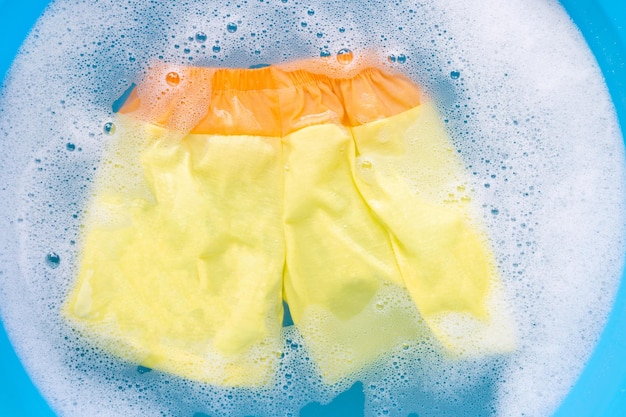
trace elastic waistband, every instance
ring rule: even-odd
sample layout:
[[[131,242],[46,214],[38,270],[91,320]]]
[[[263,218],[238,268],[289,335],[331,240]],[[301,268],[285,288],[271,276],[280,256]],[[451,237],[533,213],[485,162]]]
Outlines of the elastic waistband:
[[[287,71],[275,66],[267,66],[259,68],[223,68],[193,67],[185,68],[184,72],[193,79],[211,83],[213,91],[245,91],[276,90],[294,88],[314,83],[324,83],[339,82],[353,78],[366,76],[376,71],[372,68],[363,69],[354,77],[335,78],[322,74],[314,73],[304,69],[291,71]]]
[[[374,67],[367,68],[349,77],[332,77],[302,69],[288,70],[275,66],[251,69],[232,68],[178,67],[161,64],[152,68],[144,82],[139,84],[122,107],[121,112],[130,114],[142,120],[168,128],[183,129],[191,133],[240,134],[267,136],[279,136],[312,124],[333,123],[351,127],[392,116],[420,105],[420,92],[416,85],[404,77],[390,74]],[[188,125],[193,117],[193,126]]]
[[[212,83],[214,90],[219,91],[233,90],[240,91],[276,90],[296,87],[315,82],[326,82],[328,78],[322,75],[314,74],[304,70],[299,70],[291,72],[286,72],[272,66],[255,69],[242,69],[232,68],[214,70],[209,68],[203,69],[199,69],[199,71],[205,70],[208,72],[214,71]]]

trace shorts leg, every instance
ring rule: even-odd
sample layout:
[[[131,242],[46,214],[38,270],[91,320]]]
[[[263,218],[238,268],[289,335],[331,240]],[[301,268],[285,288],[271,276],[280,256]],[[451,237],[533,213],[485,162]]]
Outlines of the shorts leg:
[[[402,285],[402,280],[387,231],[376,219],[355,186],[352,173],[355,155],[354,142],[347,129],[333,124],[324,124],[301,129],[283,138],[285,161],[285,205],[286,267],[284,287],[285,297],[296,325],[305,338],[306,346],[325,380],[332,383],[363,369],[382,354],[405,342],[419,337],[416,314],[410,302],[402,302],[402,298],[410,300]]]
[[[168,138],[166,129],[129,123],[126,129],[118,127],[119,139],[107,149],[88,216],[78,280],[65,307],[65,314],[107,349],[130,361],[192,379],[227,386],[257,386],[270,382],[278,359],[280,323],[282,318],[282,270],[284,263],[284,239],[282,231],[282,151],[279,139],[249,136],[190,135],[180,140]]]
[[[415,108],[386,119],[352,128],[359,155],[355,165],[355,180],[359,190],[376,216],[389,232],[403,280],[421,315],[436,337],[450,350],[461,354],[503,352],[511,350],[514,344],[510,319],[499,294],[499,282],[491,251],[484,235],[469,220],[468,211],[461,195],[444,203],[449,194],[440,195],[447,188],[462,189],[463,173],[439,117],[432,103],[425,103]],[[413,191],[399,172],[412,170],[422,170],[413,176]]]

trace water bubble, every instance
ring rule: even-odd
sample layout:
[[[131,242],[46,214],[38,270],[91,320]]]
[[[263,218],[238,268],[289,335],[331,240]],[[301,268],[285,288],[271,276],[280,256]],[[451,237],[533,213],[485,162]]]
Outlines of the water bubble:
[[[152,369],[147,367],[141,366],[141,365],[137,367],[137,372],[140,374],[144,374],[152,371]]]
[[[310,10],[309,9],[307,13],[309,16],[313,16],[315,13],[315,11],[311,9]]]
[[[216,53],[220,52],[221,51],[221,47],[217,45],[214,45],[212,48],[213,52]]]
[[[66,145],[66,149],[69,151],[74,151],[76,147],[75,146],[73,143],[67,143]]]
[[[236,32],[238,28],[237,24],[231,22],[227,24],[227,31],[231,33],[235,33]]]
[[[197,34],[196,32],[195,38],[197,42],[202,43],[206,41],[207,39],[207,35],[203,32],[198,32]]]
[[[499,214],[499,210],[494,208],[494,209],[491,210],[491,214],[493,215],[497,215]]]
[[[185,54],[189,54],[191,51],[191,49],[189,48],[185,48],[184,51]]]
[[[353,54],[351,50],[346,48],[342,48],[344,49],[339,50],[337,54],[337,60],[340,64],[344,64],[345,65],[350,63],[353,59]]]
[[[331,56],[331,54],[330,52],[326,50],[322,50],[320,53],[320,57],[323,58],[327,58]]]
[[[307,23],[303,21],[302,23],[301,21],[301,25],[303,28],[307,27]]]
[[[459,78],[460,76],[460,72],[458,71],[451,71],[450,73],[450,77],[455,80]]]
[[[60,262],[60,257],[57,253],[53,252],[51,252],[46,255],[46,262],[49,267],[53,269],[55,269],[59,266]]]
[[[322,38],[323,37],[323,33],[319,32],[315,35],[319,38]]]
[[[361,168],[367,170],[368,170],[372,168],[372,162],[366,160],[361,163]]]
[[[399,54],[397,57],[397,62],[401,64],[405,63],[407,59],[406,55],[402,54]]]
[[[104,126],[103,129],[105,134],[111,135],[115,133],[116,128],[115,124],[111,122],[107,122]]]
[[[178,85],[180,82],[180,77],[178,73],[176,72],[168,72],[170,73],[166,74],[166,81],[169,85],[174,86]]]
[[[388,62],[393,63],[397,62],[396,61],[396,56],[393,54],[392,54],[388,56]]]

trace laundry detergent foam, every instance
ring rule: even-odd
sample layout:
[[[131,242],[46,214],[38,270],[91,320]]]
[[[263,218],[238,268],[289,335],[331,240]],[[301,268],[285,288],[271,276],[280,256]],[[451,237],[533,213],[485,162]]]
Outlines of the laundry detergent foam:
[[[599,70],[580,33],[556,1],[480,1],[362,2],[277,0],[160,2],[59,0],[51,4],[26,41],[6,78],[0,98],[0,132],[5,150],[0,156],[1,189],[0,303],[3,321],[26,367],[57,413],[64,416],[295,416],[310,402],[327,403],[359,379],[365,393],[365,416],[549,416],[574,384],[598,339],[619,283],[624,245],[624,158],[622,141],[614,110]],[[501,282],[503,302],[515,333],[515,349],[507,353],[460,358],[444,352],[433,338],[399,346],[356,377],[329,384],[317,372],[298,327],[282,327],[278,366],[271,384],[259,387],[213,385],[129,362],[93,341],[62,314],[63,307],[76,284],[90,201],[96,183],[111,170],[100,169],[105,148],[125,132],[117,114],[131,89],[147,79],[156,64],[183,70],[188,67],[261,67],[267,64],[290,65],[312,59],[320,70],[338,68],[356,73],[369,65],[410,78],[435,105],[466,175],[463,185],[439,197],[446,199],[468,198],[474,224],[485,228]],[[415,307],[404,293],[391,290],[378,301],[409,310]],[[400,169],[408,185],[419,183],[419,167],[404,164]],[[119,181],[119,188],[130,187],[137,178],[128,178]],[[197,115],[192,112],[179,124],[187,126]]]

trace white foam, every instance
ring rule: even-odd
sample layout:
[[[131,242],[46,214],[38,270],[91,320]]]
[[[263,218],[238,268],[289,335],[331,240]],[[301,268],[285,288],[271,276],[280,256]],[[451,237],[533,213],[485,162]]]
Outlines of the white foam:
[[[303,342],[293,328],[285,329],[285,355],[275,388],[258,391],[209,387],[155,372],[144,373],[90,346],[63,321],[58,312],[74,276],[83,209],[106,136],[102,127],[113,119],[111,104],[133,83],[141,79],[154,60],[179,65],[234,66],[284,62],[350,48],[359,62],[361,51],[372,51],[375,60],[416,80],[439,105],[471,179],[470,188],[479,218],[487,225],[519,334],[516,352],[506,357],[474,359],[459,363],[441,355],[430,340],[401,350],[363,377],[367,415],[447,415],[548,416],[572,386],[594,346],[611,306],[621,271],[624,242],[624,155],[618,124],[600,72],[582,38],[556,1],[547,0],[424,0],[420,2],[365,1],[361,2],[272,0],[171,2],[58,0],[47,11],[25,43],[8,76],[0,103],[0,134],[4,148],[0,158],[1,191],[0,304],[5,323],[25,365],[60,415],[162,415],[191,416],[197,411],[213,416],[295,416],[307,402],[327,402],[349,385],[324,386],[304,357]],[[50,268],[45,259],[50,251],[61,255],[58,268]],[[236,33],[226,30],[229,22],[237,24]],[[208,34],[204,42],[197,41],[197,32]]]

